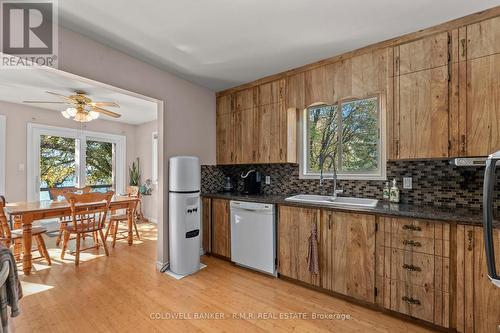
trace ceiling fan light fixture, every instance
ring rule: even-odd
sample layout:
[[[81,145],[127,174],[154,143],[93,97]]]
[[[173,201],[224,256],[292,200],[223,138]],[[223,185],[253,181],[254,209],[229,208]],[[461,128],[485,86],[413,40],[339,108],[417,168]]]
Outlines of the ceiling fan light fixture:
[[[99,113],[94,111],[91,111],[87,114],[89,114],[92,120],[94,120],[98,119],[100,115]]]
[[[67,109],[61,112],[64,118],[65,117],[66,119],[70,119],[76,116],[77,112],[78,111],[74,108],[67,108]]]
[[[87,113],[83,112],[78,112],[74,117],[74,121],[81,122],[88,122],[92,120],[91,116]]]

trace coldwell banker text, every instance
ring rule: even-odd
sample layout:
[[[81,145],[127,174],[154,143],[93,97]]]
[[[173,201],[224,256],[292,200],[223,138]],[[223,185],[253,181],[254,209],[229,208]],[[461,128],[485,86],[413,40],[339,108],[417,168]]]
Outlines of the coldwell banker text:
[[[57,23],[58,19],[57,10],[57,1],[0,1],[1,35],[1,57],[0,68],[29,68],[35,66],[40,66],[57,67],[58,61],[58,42]]]

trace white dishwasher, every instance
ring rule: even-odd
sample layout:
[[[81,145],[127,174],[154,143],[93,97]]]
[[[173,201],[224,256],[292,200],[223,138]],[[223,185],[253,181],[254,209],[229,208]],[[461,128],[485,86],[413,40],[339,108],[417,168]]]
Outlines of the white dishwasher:
[[[231,221],[231,260],[236,264],[262,272],[276,276],[276,230],[275,209],[274,205],[261,203],[236,201],[230,201]]]

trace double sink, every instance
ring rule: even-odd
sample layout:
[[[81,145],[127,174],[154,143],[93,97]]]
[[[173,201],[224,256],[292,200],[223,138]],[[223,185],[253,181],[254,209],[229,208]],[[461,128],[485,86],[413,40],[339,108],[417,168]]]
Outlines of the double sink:
[[[301,194],[284,199],[287,201],[305,203],[326,205],[337,206],[357,207],[368,208],[374,208],[378,205],[378,200],[374,199],[359,198],[353,197],[339,197],[327,196],[315,195]]]

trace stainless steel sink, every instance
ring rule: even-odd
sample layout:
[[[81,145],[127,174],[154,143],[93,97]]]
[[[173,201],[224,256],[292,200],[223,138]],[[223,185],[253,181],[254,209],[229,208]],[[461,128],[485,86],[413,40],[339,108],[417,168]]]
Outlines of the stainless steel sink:
[[[284,200],[288,201],[297,202],[326,205],[339,206],[360,207],[369,208],[373,208],[377,206],[378,200],[374,199],[361,198],[351,197],[339,197],[315,195],[300,194],[295,196],[289,197]]]

